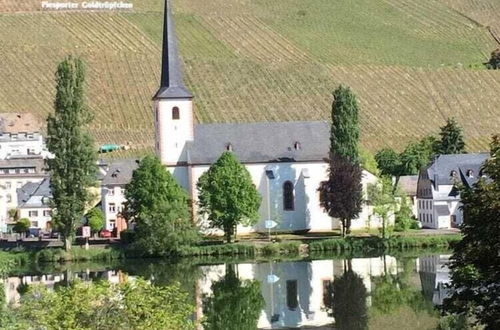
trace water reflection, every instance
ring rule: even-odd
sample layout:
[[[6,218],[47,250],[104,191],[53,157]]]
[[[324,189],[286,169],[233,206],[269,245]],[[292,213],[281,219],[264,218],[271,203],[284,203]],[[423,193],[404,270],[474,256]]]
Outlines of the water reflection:
[[[193,317],[204,322],[205,329],[267,329],[309,327],[333,328],[333,323],[337,329],[367,329],[371,321],[378,315],[397,313],[401,306],[407,306],[417,314],[424,313],[432,314],[432,303],[440,304],[447,293],[443,286],[450,281],[446,265],[449,255],[431,255],[417,258],[413,257],[397,258],[390,256],[367,258],[259,262],[250,263],[200,264],[187,261],[175,264],[155,261],[145,262],[128,262],[108,270],[93,271],[91,269],[51,272],[43,274],[26,274],[8,277],[4,283],[6,302],[16,304],[28,284],[41,283],[50,288],[63,285],[75,277],[84,281],[103,280],[118,283],[141,276],[159,285],[179,282],[192,298],[192,303],[197,305],[197,313]]]

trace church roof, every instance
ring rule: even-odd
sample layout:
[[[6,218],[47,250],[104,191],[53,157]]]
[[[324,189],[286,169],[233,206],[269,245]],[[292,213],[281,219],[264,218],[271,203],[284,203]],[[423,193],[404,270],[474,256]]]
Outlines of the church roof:
[[[153,99],[161,99],[192,98],[192,95],[184,85],[182,74],[181,63],[178,54],[174,22],[172,16],[170,0],[165,0],[164,22],[162,54],[162,63],[161,82],[160,87]]]
[[[224,151],[231,149],[237,156],[242,163],[263,163],[281,161],[322,161],[328,156],[330,141],[330,124],[324,121],[305,121],[301,122],[278,122],[244,123],[206,124],[194,125],[194,141],[188,146],[189,163],[197,165],[214,163]]]

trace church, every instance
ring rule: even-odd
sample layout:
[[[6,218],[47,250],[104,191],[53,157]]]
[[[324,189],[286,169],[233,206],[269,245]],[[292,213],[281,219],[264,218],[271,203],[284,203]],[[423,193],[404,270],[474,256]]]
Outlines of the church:
[[[232,151],[249,171],[253,181],[262,197],[259,222],[253,227],[238,227],[238,234],[265,231],[265,220],[273,220],[278,224],[274,230],[291,232],[318,231],[327,231],[339,228],[339,222],[329,217],[320,206],[318,188],[321,182],[327,179],[330,124],[324,121],[204,124],[194,123],[193,96],[184,84],[181,63],[178,53],[175,30],[170,0],[166,0],[165,5],[162,57],[161,80],[160,88],[154,96],[155,150],[162,163],[174,176],[179,184],[186,189],[193,203],[194,213],[198,217],[196,210],[197,192],[196,184],[201,175],[226,151]],[[371,210],[369,206],[365,205],[359,219],[352,221],[352,229],[361,228],[376,227],[380,224],[376,221],[370,221]],[[368,183],[376,182],[377,178],[367,171],[363,171],[363,187],[365,191]]]

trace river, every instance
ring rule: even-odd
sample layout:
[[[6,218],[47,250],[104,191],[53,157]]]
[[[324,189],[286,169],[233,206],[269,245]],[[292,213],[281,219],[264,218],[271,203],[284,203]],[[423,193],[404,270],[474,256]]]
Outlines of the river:
[[[14,271],[4,281],[5,294],[8,301],[15,304],[29,284],[40,283],[50,288],[65,284],[68,279],[79,278],[84,281],[104,280],[116,283],[121,281],[132,280],[139,276],[161,285],[177,282],[187,291],[196,307],[195,319],[204,318],[208,324],[226,324],[226,329],[247,329],[251,326],[261,329],[313,328],[320,329],[337,329],[359,329],[366,325],[370,329],[432,329],[436,324],[438,316],[434,306],[441,303],[446,294],[445,284],[449,281],[447,263],[449,254],[421,253],[349,258],[338,256],[317,256],[313,259],[244,261],[228,260],[224,262],[210,259],[185,259],[175,263],[159,260],[131,260],[114,262],[110,264],[90,263],[78,263],[59,265],[32,266]]]

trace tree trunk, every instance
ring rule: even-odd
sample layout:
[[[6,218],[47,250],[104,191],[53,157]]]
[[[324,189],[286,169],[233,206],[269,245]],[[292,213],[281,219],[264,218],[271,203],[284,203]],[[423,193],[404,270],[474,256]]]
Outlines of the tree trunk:
[[[70,238],[65,237],[64,240],[64,248],[66,252],[69,252],[71,250],[72,246],[72,242]]]
[[[346,236],[346,219],[342,219],[341,222],[341,233],[343,238],[347,237]]]

